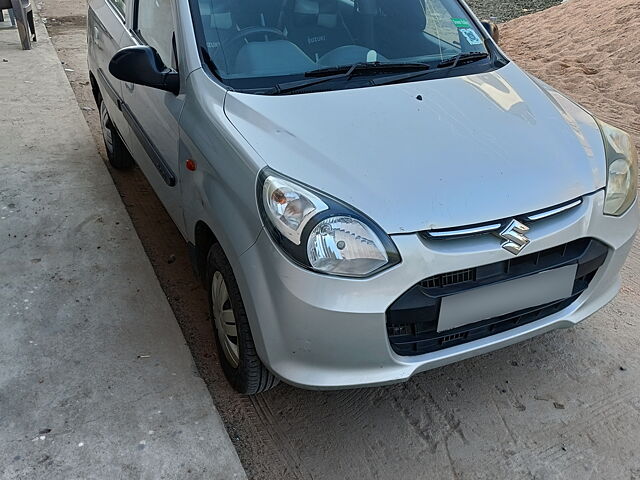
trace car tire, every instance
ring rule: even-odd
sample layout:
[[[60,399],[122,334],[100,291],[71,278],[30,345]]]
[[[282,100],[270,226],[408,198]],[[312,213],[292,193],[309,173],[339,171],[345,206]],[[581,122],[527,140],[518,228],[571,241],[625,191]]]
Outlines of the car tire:
[[[257,354],[250,327],[238,286],[231,267],[220,245],[216,243],[210,249],[207,259],[207,281],[210,317],[212,322],[216,344],[222,368],[227,379],[237,392],[248,395],[254,395],[270,389],[277,385],[279,381],[264,365]]]
[[[134,165],[134,160],[124,143],[117,129],[111,120],[105,104],[102,98],[99,98],[99,107],[100,123],[108,159],[110,164],[114,169],[121,170],[126,170],[131,169]]]

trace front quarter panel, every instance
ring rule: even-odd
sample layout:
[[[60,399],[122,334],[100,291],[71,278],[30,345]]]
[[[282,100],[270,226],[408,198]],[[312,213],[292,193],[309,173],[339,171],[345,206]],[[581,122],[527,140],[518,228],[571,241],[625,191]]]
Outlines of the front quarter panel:
[[[185,84],[186,101],[180,123],[180,163],[185,226],[187,239],[195,244],[195,227],[199,221],[204,221],[214,233],[233,265],[241,254],[254,244],[261,230],[261,224],[255,198],[255,184],[258,172],[265,165],[227,119],[224,112],[225,89],[210,79],[201,68],[190,74]],[[186,170],[186,159],[195,160],[197,167],[195,171]]]

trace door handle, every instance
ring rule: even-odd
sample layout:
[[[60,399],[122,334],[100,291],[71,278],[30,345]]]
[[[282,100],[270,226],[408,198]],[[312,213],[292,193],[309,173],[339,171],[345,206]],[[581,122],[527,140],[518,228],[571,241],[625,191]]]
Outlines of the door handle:
[[[93,28],[93,41],[96,46],[98,49],[102,49],[102,41],[101,43],[102,37],[101,32],[99,27],[95,26]]]

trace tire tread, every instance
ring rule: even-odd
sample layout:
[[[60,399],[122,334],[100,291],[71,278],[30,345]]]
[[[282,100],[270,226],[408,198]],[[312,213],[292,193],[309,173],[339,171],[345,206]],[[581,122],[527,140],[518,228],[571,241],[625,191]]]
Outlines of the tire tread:
[[[113,152],[109,152],[107,148],[107,155],[110,165],[117,170],[130,170],[135,164],[134,160],[121,137],[116,127],[110,119],[109,120],[110,126],[107,127],[111,130],[111,134],[113,143]],[[100,105],[103,101],[102,97],[99,98],[98,110],[100,111]]]
[[[240,393],[248,395],[254,395],[268,390],[274,387],[279,383],[279,379],[272,374],[264,365],[257,354],[250,327],[239,289],[230,265],[220,245],[216,243],[210,249],[207,261],[207,281],[211,320],[214,328],[215,338],[221,364],[226,377],[233,387]],[[234,313],[238,335],[240,362],[238,368],[233,368],[226,359],[217,335],[212,313],[211,284],[215,271],[220,271],[227,285],[227,289]]]

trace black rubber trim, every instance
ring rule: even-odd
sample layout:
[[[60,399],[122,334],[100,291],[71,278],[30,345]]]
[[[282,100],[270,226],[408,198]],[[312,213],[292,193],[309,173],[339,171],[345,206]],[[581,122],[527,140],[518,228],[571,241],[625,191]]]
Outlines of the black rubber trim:
[[[609,247],[596,239],[582,238],[555,247],[499,262],[432,276],[416,284],[397,299],[386,311],[387,332],[391,346],[395,353],[408,356],[425,354],[484,337],[537,320],[561,310],[572,303],[587,289],[598,270],[605,262],[609,252]],[[577,265],[573,288],[570,297],[544,305],[533,305],[523,310],[488,319],[479,318],[476,322],[443,332],[437,332],[442,297],[453,297],[457,294],[487,285],[495,285],[568,265]]]
[[[581,292],[566,299],[520,310],[515,312],[467,325],[443,332],[414,336],[404,339],[400,337],[393,342],[393,349],[398,355],[407,356],[429,353],[484,338],[528,324],[556,313],[569,306],[579,297],[582,292]]]
[[[98,68],[98,76],[104,84],[106,92],[122,112],[125,118],[142,145],[145,151],[149,156],[165,182],[169,186],[174,187],[177,183],[175,174],[164,160],[161,155],[153,144],[134,114],[118,94],[107,78],[102,69]]]
[[[127,121],[154,165],[167,185],[173,187],[176,185],[176,177],[174,173],[162,157],[131,110],[126,103],[121,101],[120,108],[124,116]]]
[[[104,90],[111,99],[117,106],[119,110],[123,110],[121,106],[123,102],[111,83],[106,76],[101,68],[98,68],[98,76],[104,86]]]

